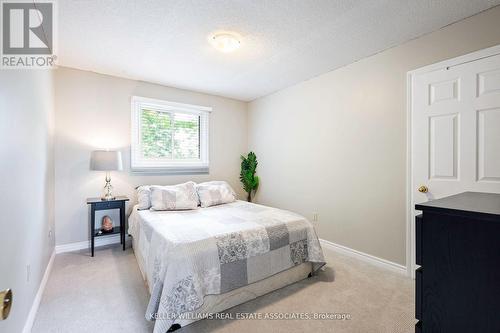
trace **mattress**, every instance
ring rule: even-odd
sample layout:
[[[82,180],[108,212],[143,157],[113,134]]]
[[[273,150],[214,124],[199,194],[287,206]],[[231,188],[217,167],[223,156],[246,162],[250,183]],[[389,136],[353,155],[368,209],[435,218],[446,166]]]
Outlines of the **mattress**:
[[[211,305],[209,296],[220,295],[230,296],[245,295],[235,299],[245,301],[272,290],[259,282],[291,269],[295,274],[290,280],[304,277],[304,270],[313,272],[324,264],[323,254],[312,224],[300,215],[287,211],[240,201],[228,204],[188,211],[140,211],[134,209],[129,219],[129,232],[134,240],[134,250],[151,295],[145,317],[155,321],[155,332],[165,332],[172,324],[190,321],[192,317],[187,315],[208,309],[220,311],[240,303],[233,301],[220,302],[221,299],[215,299],[215,303]],[[252,291],[238,290],[252,284],[256,285]],[[275,285],[279,288],[287,284],[280,281]]]

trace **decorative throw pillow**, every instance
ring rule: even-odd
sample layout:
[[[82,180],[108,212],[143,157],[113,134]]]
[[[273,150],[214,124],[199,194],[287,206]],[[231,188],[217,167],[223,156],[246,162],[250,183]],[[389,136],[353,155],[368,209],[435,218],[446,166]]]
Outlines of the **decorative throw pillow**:
[[[196,209],[198,206],[198,199],[194,182],[187,182],[187,183],[171,186],[151,186],[151,209],[156,211],[167,210],[185,210]]]
[[[234,191],[228,183],[224,181],[210,181],[212,182],[207,182],[196,185],[196,189],[200,200],[201,207],[208,207],[221,204],[230,203],[236,200],[236,195]]]
[[[151,207],[151,186],[147,185],[143,185],[145,186],[139,186],[137,189],[137,194],[138,202],[137,209],[139,210],[143,210],[150,209]]]

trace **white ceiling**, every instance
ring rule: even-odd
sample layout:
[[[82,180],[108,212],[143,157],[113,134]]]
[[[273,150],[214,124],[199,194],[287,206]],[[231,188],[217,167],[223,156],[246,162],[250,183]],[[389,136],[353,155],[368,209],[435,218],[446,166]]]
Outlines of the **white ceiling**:
[[[249,101],[326,72],[425,34],[499,4],[500,0],[258,0],[65,0],[59,2],[59,38],[58,61],[59,65],[198,91]],[[207,41],[208,34],[220,30],[230,30],[242,34],[242,47],[234,53],[226,54],[218,52]]]

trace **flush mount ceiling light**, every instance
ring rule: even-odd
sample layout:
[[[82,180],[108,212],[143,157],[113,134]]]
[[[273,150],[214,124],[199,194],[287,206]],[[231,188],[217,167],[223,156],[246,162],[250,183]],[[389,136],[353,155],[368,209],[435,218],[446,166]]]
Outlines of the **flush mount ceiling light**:
[[[213,47],[222,52],[227,53],[233,52],[239,48],[241,44],[240,38],[237,34],[228,32],[219,32],[221,33],[216,33],[210,36],[209,40]]]

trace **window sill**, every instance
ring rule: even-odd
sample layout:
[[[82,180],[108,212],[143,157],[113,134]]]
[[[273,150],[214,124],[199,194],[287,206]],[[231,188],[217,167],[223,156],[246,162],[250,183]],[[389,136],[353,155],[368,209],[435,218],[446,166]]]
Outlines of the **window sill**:
[[[190,174],[209,174],[209,167],[165,167],[151,168],[152,167],[145,168],[135,167],[131,168],[131,173],[135,175],[180,175],[185,174],[183,175]]]

